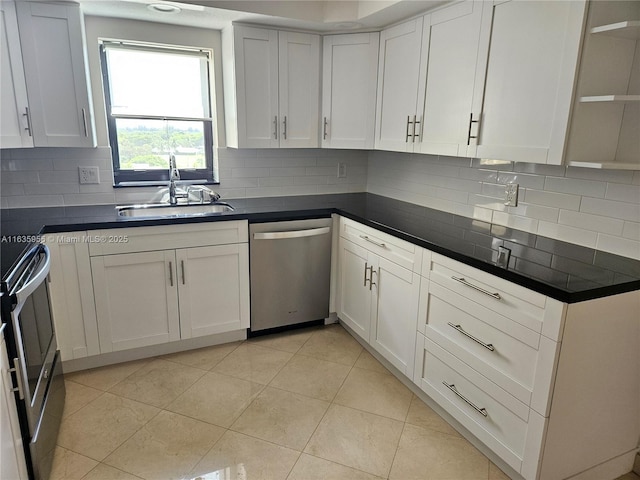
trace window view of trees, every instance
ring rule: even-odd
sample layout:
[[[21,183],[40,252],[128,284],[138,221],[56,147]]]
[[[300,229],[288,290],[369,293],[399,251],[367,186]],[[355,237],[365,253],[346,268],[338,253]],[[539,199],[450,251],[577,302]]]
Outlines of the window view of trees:
[[[170,152],[175,155],[178,168],[182,169],[205,168],[206,164],[204,142],[204,136],[202,122],[177,122],[157,120],[144,121],[127,119],[117,119],[117,131],[120,168],[137,170],[146,169],[167,169]]]

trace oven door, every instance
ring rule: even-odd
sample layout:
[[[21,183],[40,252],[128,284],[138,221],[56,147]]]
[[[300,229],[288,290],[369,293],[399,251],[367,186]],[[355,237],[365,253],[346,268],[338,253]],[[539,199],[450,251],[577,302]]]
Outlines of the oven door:
[[[49,300],[47,278],[50,267],[49,249],[42,244],[31,260],[29,266],[16,286],[15,292],[9,292],[15,299],[15,305],[11,313],[12,322],[18,359],[18,370],[15,375],[20,375],[22,381],[23,389],[21,393],[24,397],[30,431],[33,432],[37,426],[42,409],[44,398],[52,368],[57,347],[54,327]]]

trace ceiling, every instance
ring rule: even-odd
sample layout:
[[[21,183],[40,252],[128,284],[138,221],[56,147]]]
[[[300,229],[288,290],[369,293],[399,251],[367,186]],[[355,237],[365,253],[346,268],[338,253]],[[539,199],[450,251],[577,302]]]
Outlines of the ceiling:
[[[286,28],[324,32],[350,32],[377,29],[394,23],[421,12],[432,9],[451,2],[451,0],[182,0],[178,2],[158,0],[79,0],[85,15],[103,16],[215,29],[221,29],[233,22],[242,22]],[[180,8],[179,12],[163,13],[149,8],[149,4],[159,4],[172,5]]]

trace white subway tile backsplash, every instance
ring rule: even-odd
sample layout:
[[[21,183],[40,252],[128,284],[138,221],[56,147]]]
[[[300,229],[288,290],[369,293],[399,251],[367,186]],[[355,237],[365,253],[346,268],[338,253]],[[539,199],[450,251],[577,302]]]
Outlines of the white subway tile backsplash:
[[[281,167],[310,167],[316,165],[316,159],[312,157],[285,157],[281,159],[282,163]]]
[[[492,220],[493,210],[488,209],[473,205],[466,205],[456,204],[455,208],[453,213],[467,217],[472,218],[486,222],[491,222]]]
[[[282,157],[256,157],[254,158],[248,158],[244,159],[244,167],[280,167],[283,165],[283,161]]]
[[[534,219],[510,214],[505,212],[495,211],[493,212],[492,223],[532,233],[536,233],[539,221]]]
[[[564,176],[566,169],[567,168],[562,166],[528,163],[516,162],[514,165],[513,171],[516,172],[526,173],[543,176]]]
[[[640,204],[640,186],[636,185],[627,185],[612,183],[607,184],[605,199],[620,201],[635,204]]]
[[[47,183],[24,184],[25,195],[42,195],[63,194],[80,193],[78,182],[74,184],[70,183],[53,184]]]
[[[498,172],[497,183],[504,184],[512,183],[519,184],[521,189],[522,188],[543,189],[544,185],[544,177],[540,177],[542,176],[515,172]]]
[[[232,168],[232,178],[258,177],[264,177],[269,176],[269,168],[263,167],[243,167],[239,168]]]
[[[2,184],[0,191],[1,191],[3,197],[6,196],[20,196],[25,195],[25,190],[23,184]]]
[[[262,177],[258,179],[259,186],[278,186],[293,185],[293,177]]]
[[[577,195],[572,195],[538,190],[530,189],[525,189],[523,197],[523,201],[534,204],[571,210],[579,210],[581,202],[581,197]]]
[[[638,242],[624,238],[599,233],[597,241],[596,248],[602,250],[614,253],[620,255],[640,260],[640,245]]]
[[[615,218],[636,222],[640,222],[640,204],[636,204],[609,200],[584,197],[581,206],[580,211],[597,215],[608,216]]]
[[[597,233],[574,227],[543,221],[539,221],[537,234],[548,237],[554,238],[559,240],[576,244],[592,248],[596,248]]]
[[[566,210],[560,210],[558,222],[560,224],[567,225],[587,230],[611,234],[621,236],[623,231],[624,221],[604,216]]]
[[[4,172],[13,171],[49,171],[53,169],[53,164],[50,158],[32,158],[27,160],[21,159],[13,159],[3,153],[0,163],[0,175],[4,174]]]
[[[604,198],[606,189],[606,183],[596,181],[562,177],[555,177],[547,176],[544,182],[544,190],[562,193],[586,196]]]
[[[112,191],[111,193],[79,194],[64,194],[63,197],[64,201],[64,205],[76,205],[97,204],[111,204],[115,203],[115,195]]]
[[[640,242],[640,223],[631,222],[625,221],[624,224],[622,236],[625,238],[639,242]]]
[[[42,206],[60,206],[64,204],[63,197],[62,195],[26,195],[24,196],[15,196],[3,197],[7,199],[7,208],[39,207]]]
[[[468,204],[496,211],[506,211],[507,208],[504,204],[504,200],[500,198],[491,197],[487,196],[474,194],[470,194],[468,200]]]
[[[279,168],[271,168],[269,171],[269,175],[274,176],[292,176],[290,177],[299,176],[304,176],[306,173],[306,167],[281,167]]]
[[[565,175],[567,177],[581,179],[627,184],[632,183],[633,176],[629,174],[629,172],[622,170],[608,170],[587,168],[567,167]]]
[[[499,172],[496,170],[488,170],[476,168],[460,168],[458,173],[460,178],[485,182],[492,183],[499,183],[497,178]]]
[[[518,206],[514,207],[507,207],[507,211],[509,214],[541,220],[553,222],[557,222],[560,210],[557,208],[536,205],[524,202],[519,202]]]

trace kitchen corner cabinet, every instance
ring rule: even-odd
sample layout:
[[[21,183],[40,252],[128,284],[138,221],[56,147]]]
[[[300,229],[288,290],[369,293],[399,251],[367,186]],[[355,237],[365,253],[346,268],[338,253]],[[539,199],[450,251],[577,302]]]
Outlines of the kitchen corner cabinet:
[[[617,1],[605,2],[590,2],[577,86],[574,101],[567,156],[568,165],[585,167],[640,170],[640,143],[637,138],[640,127],[640,2]]]
[[[12,140],[3,139],[2,147],[95,147],[95,136],[84,45],[84,36],[81,12],[78,4],[55,4],[22,1],[15,3],[19,35],[17,39],[13,15],[14,2],[2,2],[4,25],[2,55],[3,107],[2,118],[4,135],[5,126],[14,125],[10,130]],[[15,98],[4,98],[11,95],[9,85],[13,86]],[[20,69],[20,51],[24,70]],[[4,58],[8,52],[10,59]],[[24,137],[25,131],[30,138]]]
[[[640,425],[638,402],[640,395],[640,354],[637,348],[640,326],[637,315],[640,293],[634,292],[568,305],[433,252],[423,263],[415,358],[414,382],[439,405],[525,479],[561,480],[585,472],[585,478],[616,478],[630,469],[636,452]]]
[[[413,245],[347,219],[341,218],[340,225],[338,291],[338,317],[401,372],[411,378],[413,370],[415,335],[420,283],[420,275],[414,270],[419,269],[422,259],[422,250]]]
[[[97,238],[113,238],[117,243],[91,243],[90,248],[97,321],[100,340],[100,353],[110,352],[248,328],[249,324],[248,228],[245,220],[191,225],[129,228],[90,232]]]
[[[314,148],[319,146],[318,127],[320,92],[320,35],[272,30],[245,26],[233,26],[223,31],[223,49],[227,146],[237,148]]]
[[[0,479],[24,480],[28,479],[23,448],[23,444],[13,389],[13,383],[10,370],[13,366],[9,363],[3,329],[0,326],[0,426],[0,470]]]
[[[323,148],[366,149],[373,149],[374,143],[375,115],[379,41],[380,34],[376,32],[338,35],[328,35],[323,37],[323,66],[321,143]]]

